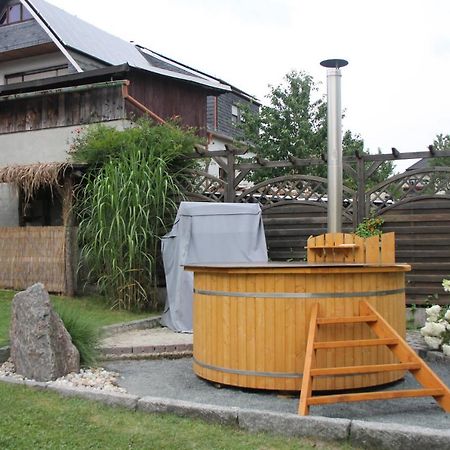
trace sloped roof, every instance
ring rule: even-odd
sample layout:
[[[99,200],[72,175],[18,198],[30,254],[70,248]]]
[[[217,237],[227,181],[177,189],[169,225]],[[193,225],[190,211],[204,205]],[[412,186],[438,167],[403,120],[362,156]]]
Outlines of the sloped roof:
[[[107,63],[114,65],[118,65],[126,62],[132,66],[143,68],[147,68],[149,66],[146,60],[132,44],[101,30],[55,6],[42,0],[26,0],[35,10],[57,36],[64,45],[92,56]]]
[[[217,82],[229,86],[233,92],[258,105],[261,105],[260,101],[252,95],[247,93],[219,78],[193,68],[158,53],[138,44],[136,46],[151,64],[163,68],[170,68],[170,70],[187,74],[194,74],[195,76],[199,76],[213,82]]]
[[[35,12],[53,35],[67,50],[74,50],[82,53],[111,65],[118,65],[126,63],[131,66],[161,75],[194,83],[225,91],[230,91],[230,87],[215,80],[208,79],[197,74],[184,74],[179,71],[153,66],[142,54],[135,45],[110,34],[43,0],[20,0]]]
[[[422,158],[404,170],[408,171],[420,169],[425,169],[430,167],[429,163],[431,159],[427,158]]]

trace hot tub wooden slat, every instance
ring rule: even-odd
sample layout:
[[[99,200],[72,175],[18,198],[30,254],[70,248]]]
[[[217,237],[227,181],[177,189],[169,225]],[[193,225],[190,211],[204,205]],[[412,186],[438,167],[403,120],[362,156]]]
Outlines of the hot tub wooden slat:
[[[201,377],[220,383],[254,388],[288,390],[299,390],[301,385],[307,330],[312,305],[318,302],[325,318],[335,315],[348,317],[358,314],[358,301],[366,299],[362,293],[368,293],[367,300],[377,308],[400,333],[404,333],[404,291],[404,274],[397,266],[363,267],[332,266],[329,273],[321,266],[318,272],[301,267],[277,266],[270,270],[270,265],[266,265],[262,273],[258,273],[252,268],[195,267],[194,322],[194,370]],[[364,365],[393,362],[387,349],[374,347],[362,350],[357,348],[318,349],[317,359],[324,366]],[[402,372],[329,377],[315,380],[314,389],[347,389],[370,386],[393,381],[401,377]],[[367,325],[348,323],[319,326],[319,339],[334,341],[356,339],[371,339],[373,335]],[[349,292],[349,297],[335,296],[336,292]],[[269,298],[264,298],[263,293],[270,293]],[[313,294],[322,293],[316,299]]]

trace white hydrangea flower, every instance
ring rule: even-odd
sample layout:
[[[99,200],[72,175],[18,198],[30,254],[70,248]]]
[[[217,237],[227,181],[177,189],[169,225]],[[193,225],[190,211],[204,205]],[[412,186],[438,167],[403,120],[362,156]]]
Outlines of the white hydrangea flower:
[[[443,287],[445,292],[450,292],[450,279],[445,279],[442,281],[442,285]]]
[[[433,305],[425,310],[426,313],[429,318],[433,317],[437,317],[441,311],[441,306],[439,305]]]
[[[422,327],[420,331],[423,336],[439,337],[445,332],[446,328],[445,324],[434,322],[427,322],[424,327]]]
[[[450,321],[450,307],[445,314],[444,317],[449,323]]]
[[[420,330],[420,334],[421,332],[422,336],[432,336],[432,322],[426,322],[424,328],[423,326]]]
[[[435,337],[431,336],[424,336],[424,339],[426,343],[431,349],[438,350],[442,342],[442,338]]]
[[[444,355],[449,356],[450,358],[450,345],[446,344],[444,344],[443,343],[442,348]]]

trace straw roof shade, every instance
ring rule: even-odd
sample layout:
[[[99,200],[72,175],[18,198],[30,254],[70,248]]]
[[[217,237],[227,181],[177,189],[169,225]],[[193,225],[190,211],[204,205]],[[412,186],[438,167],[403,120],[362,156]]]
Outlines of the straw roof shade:
[[[53,163],[43,163],[27,165],[14,165],[0,168],[0,183],[7,183],[12,184],[21,189],[24,193],[25,201],[29,201],[33,198],[33,194],[41,188],[48,187],[51,189],[56,188],[61,188],[65,173],[68,169],[72,169],[72,165],[68,163],[51,162]]]

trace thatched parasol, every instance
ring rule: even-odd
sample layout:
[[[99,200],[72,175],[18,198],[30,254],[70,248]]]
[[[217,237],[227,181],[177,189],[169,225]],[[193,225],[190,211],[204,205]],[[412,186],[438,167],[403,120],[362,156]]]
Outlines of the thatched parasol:
[[[65,176],[66,171],[73,168],[70,163],[50,162],[52,163],[42,163],[26,165],[13,165],[0,168],[0,182],[12,184],[23,191],[24,197],[26,202],[30,201],[33,197],[34,193],[41,188],[48,187],[51,189],[63,187],[62,183]]]

